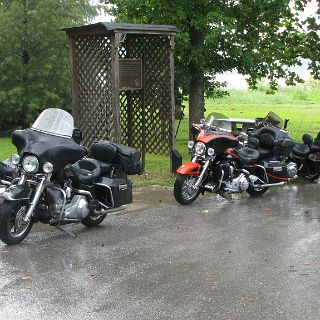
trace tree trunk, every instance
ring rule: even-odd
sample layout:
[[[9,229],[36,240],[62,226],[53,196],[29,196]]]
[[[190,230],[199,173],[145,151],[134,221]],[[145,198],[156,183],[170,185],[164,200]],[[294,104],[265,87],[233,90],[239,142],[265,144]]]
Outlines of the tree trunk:
[[[28,116],[29,112],[29,62],[30,58],[28,52],[24,50],[23,55],[23,76],[22,80],[23,92],[23,102],[21,112],[21,125],[23,129],[28,128],[29,126]]]
[[[30,56],[28,46],[28,22],[27,13],[28,15],[27,8],[27,0],[24,0],[23,4],[24,6],[24,21],[23,19],[25,37],[24,39],[22,56],[23,70],[22,78],[23,96],[22,106],[21,113],[21,125],[23,129],[28,128],[29,126],[28,116],[29,112],[29,103],[30,105],[29,96],[29,70]]]
[[[204,116],[204,71],[203,66],[199,63],[200,57],[198,56],[191,59],[189,66],[189,73],[191,78],[189,84],[189,128],[194,123],[199,123]],[[204,36],[202,32],[198,30],[193,26],[189,26],[189,34],[192,54],[195,54],[204,44]]]

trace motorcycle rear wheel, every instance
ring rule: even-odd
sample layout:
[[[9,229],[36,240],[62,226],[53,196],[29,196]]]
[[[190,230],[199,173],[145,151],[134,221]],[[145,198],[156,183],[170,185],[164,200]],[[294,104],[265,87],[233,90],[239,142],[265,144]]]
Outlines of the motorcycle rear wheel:
[[[198,176],[190,175],[178,175],[175,182],[174,187],[174,196],[177,202],[181,204],[182,205],[186,205],[191,203],[196,200],[200,193],[200,188],[194,189],[193,190],[193,185],[194,185],[198,178]]]
[[[89,214],[89,215],[82,220],[81,223],[87,227],[93,227],[99,225],[101,223],[102,223],[106,216],[106,214],[99,216],[95,217],[95,216]]]
[[[269,188],[255,188],[250,185],[247,189],[246,191],[249,195],[254,196],[260,196],[264,194]]]
[[[311,182],[313,182],[317,180],[320,176],[320,174],[310,173],[308,169],[308,172],[304,177],[305,180]]]
[[[0,206],[0,238],[5,244],[10,245],[14,245],[19,243],[24,240],[29,233],[33,224],[32,218],[28,223],[24,223],[23,219],[28,209],[29,205],[28,200],[20,200],[15,202],[9,201],[4,201]]]

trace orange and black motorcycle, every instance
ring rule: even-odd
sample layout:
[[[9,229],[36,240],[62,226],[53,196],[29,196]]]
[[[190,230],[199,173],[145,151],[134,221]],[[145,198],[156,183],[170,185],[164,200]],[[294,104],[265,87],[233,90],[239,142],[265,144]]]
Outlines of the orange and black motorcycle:
[[[195,141],[188,141],[188,147],[192,157],[191,161],[184,164],[177,169],[177,175],[174,187],[174,195],[177,202],[183,205],[189,204],[196,200],[200,193],[209,192],[219,194],[223,197],[231,200],[231,194],[245,191],[252,196],[262,195],[271,187],[281,186],[287,183],[289,179],[297,177],[297,165],[292,162],[285,162],[295,144],[286,131],[282,130],[277,126],[270,124],[262,126],[252,132],[246,146],[242,146],[240,136],[235,136],[231,131],[221,127],[220,123],[227,123],[227,121],[221,121],[221,115],[212,112],[203,123],[193,125],[191,130]]]

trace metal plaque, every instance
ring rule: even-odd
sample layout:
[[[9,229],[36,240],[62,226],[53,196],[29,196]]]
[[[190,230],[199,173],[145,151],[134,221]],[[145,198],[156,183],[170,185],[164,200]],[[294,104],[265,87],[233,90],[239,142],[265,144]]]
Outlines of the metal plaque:
[[[126,89],[128,90],[141,89],[142,87],[142,60],[140,59],[120,59],[119,62],[119,86],[120,90]]]

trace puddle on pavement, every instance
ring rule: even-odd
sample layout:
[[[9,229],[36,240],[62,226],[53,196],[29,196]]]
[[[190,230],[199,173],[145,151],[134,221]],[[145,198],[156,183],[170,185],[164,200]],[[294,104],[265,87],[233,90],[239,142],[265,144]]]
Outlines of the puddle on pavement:
[[[175,202],[173,194],[173,189],[169,187],[151,186],[147,186],[149,187],[145,187],[134,189],[133,196],[133,203],[129,205],[127,211],[133,211],[146,209],[160,206],[162,204],[174,203]]]

